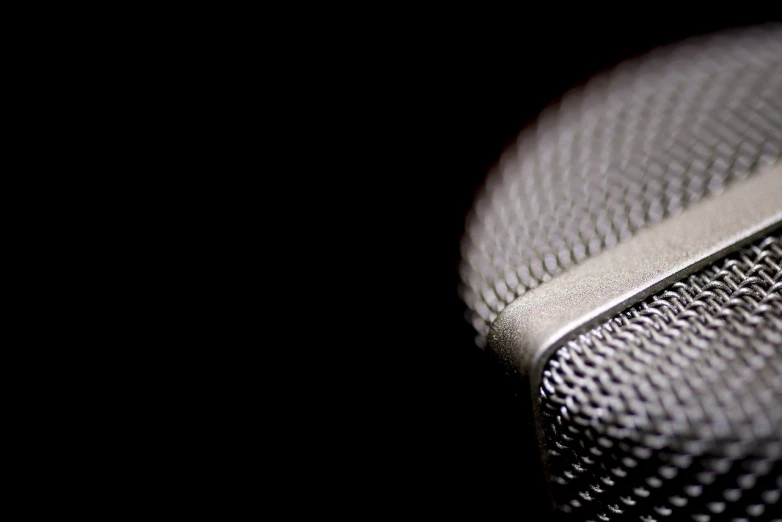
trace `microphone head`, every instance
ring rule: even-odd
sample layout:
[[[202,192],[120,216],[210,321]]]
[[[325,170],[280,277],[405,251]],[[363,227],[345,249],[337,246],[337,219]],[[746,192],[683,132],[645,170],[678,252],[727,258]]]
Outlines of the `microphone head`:
[[[573,520],[780,520],[782,483],[782,232],[775,222],[733,249],[719,248],[685,270],[669,269],[650,259],[634,259],[633,270],[670,273],[635,297],[556,338],[538,368],[515,368],[520,374],[531,370],[538,431],[554,505]],[[693,39],[627,62],[591,80],[542,114],[535,126],[524,131],[488,177],[468,219],[462,247],[461,292],[480,347],[492,347],[490,329],[513,302],[537,296],[598,256],[606,262],[622,245],[648,241],[646,232],[676,220],[677,242],[659,247],[689,252],[705,241],[687,220],[707,201],[714,202],[782,162],[782,25],[772,24]],[[581,297],[572,291],[568,300],[557,305],[565,314]],[[782,195],[763,196],[782,212]],[[617,256],[615,272],[626,269]],[[728,221],[735,207],[724,205]]]

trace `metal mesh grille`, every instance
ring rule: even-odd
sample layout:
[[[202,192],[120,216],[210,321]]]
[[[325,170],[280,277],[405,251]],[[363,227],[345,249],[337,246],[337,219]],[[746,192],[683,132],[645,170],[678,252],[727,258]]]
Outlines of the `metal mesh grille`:
[[[782,307],[781,289],[782,239],[779,233],[719,262],[560,348],[547,364],[541,390],[541,412],[554,494],[560,508],[576,520],[705,521],[782,520],[779,498],[782,487]],[[782,25],[771,25],[689,41],[625,64],[585,85],[542,116],[535,128],[525,131],[491,174],[468,220],[462,250],[462,292],[480,347],[495,316],[514,299],[588,257],[629,238],[639,230],[780,160],[782,153]]]
[[[775,520],[782,516],[776,505],[782,490],[782,234],[774,235],[686,279],[559,349],[546,366],[541,387],[541,411],[554,495],[562,511],[579,513],[578,520]]]
[[[662,219],[777,160],[782,152],[782,26],[771,25],[689,41],[622,65],[565,97],[560,104],[542,116],[536,128],[523,132],[515,145],[503,155],[496,171],[491,173],[468,221],[462,251],[462,295],[470,311],[469,319],[477,330],[477,343],[483,347],[489,326],[501,310],[514,299],[576,263],[632,236],[637,230]]]

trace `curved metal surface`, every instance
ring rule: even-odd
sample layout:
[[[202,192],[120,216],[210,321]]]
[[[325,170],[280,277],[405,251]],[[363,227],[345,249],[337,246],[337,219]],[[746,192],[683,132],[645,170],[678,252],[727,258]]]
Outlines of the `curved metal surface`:
[[[752,178],[730,188],[720,195],[703,201],[670,218],[640,232],[629,240],[578,265],[518,298],[502,311],[491,327],[488,340],[491,348],[510,363],[521,375],[529,375],[533,391],[539,386],[543,365],[554,349],[581,333],[662,289],[671,283],[693,273],[712,261],[743,246],[782,223],[782,163],[778,163]]]

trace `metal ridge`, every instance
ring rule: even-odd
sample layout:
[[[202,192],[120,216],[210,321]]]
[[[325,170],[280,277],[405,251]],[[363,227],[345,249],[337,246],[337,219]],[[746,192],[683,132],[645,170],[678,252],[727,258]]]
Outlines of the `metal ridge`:
[[[732,186],[719,195],[698,202],[678,214],[638,232],[634,237],[589,259],[519,297],[504,309],[491,326],[488,339],[490,348],[512,365],[519,374],[529,376],[533,395],[536,396],[544,365],[553,351],[575,337],[719,258],[744,246],[782,223],[782,161],[747,180]]]

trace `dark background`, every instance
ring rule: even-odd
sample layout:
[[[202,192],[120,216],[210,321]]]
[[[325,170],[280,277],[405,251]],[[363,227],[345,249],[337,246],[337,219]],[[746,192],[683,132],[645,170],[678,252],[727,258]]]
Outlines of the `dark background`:
[[[465,218],[477,189],[508,143],[548,105],[599,72],[656,47],[713,31],[774,20],[774,13],[731,11],[709,16],[637,12],[632,18],[616,13],[565,18],[563,13],[521,14],[498,10],[414,23],[395,34],[389,53],[394,64],[381,74],[387,92],[376,102],[383,107],[380,126],[388,126],[372,155],[391,168],[378,191],[390,202],[380,210],[386,215],[381,244],[383,310],[372,310],[370,324],[382,321],[382,335],[358,349],[379,352],[381,361],[364,375],[376,387],[380,373],[390,378],[379,384],[388,400],[372,408],[378,414],[371,431],[382,434],[382,443],[372,449],[365,465],[383,476],[383,505],[409,515],[460,516],[490,520],[541,520],[547,504],[527,407],[514,383],[503,380],[493,363],[473,343],[474,332],[464,319],[464,307],[457,295],[459,248]]]

